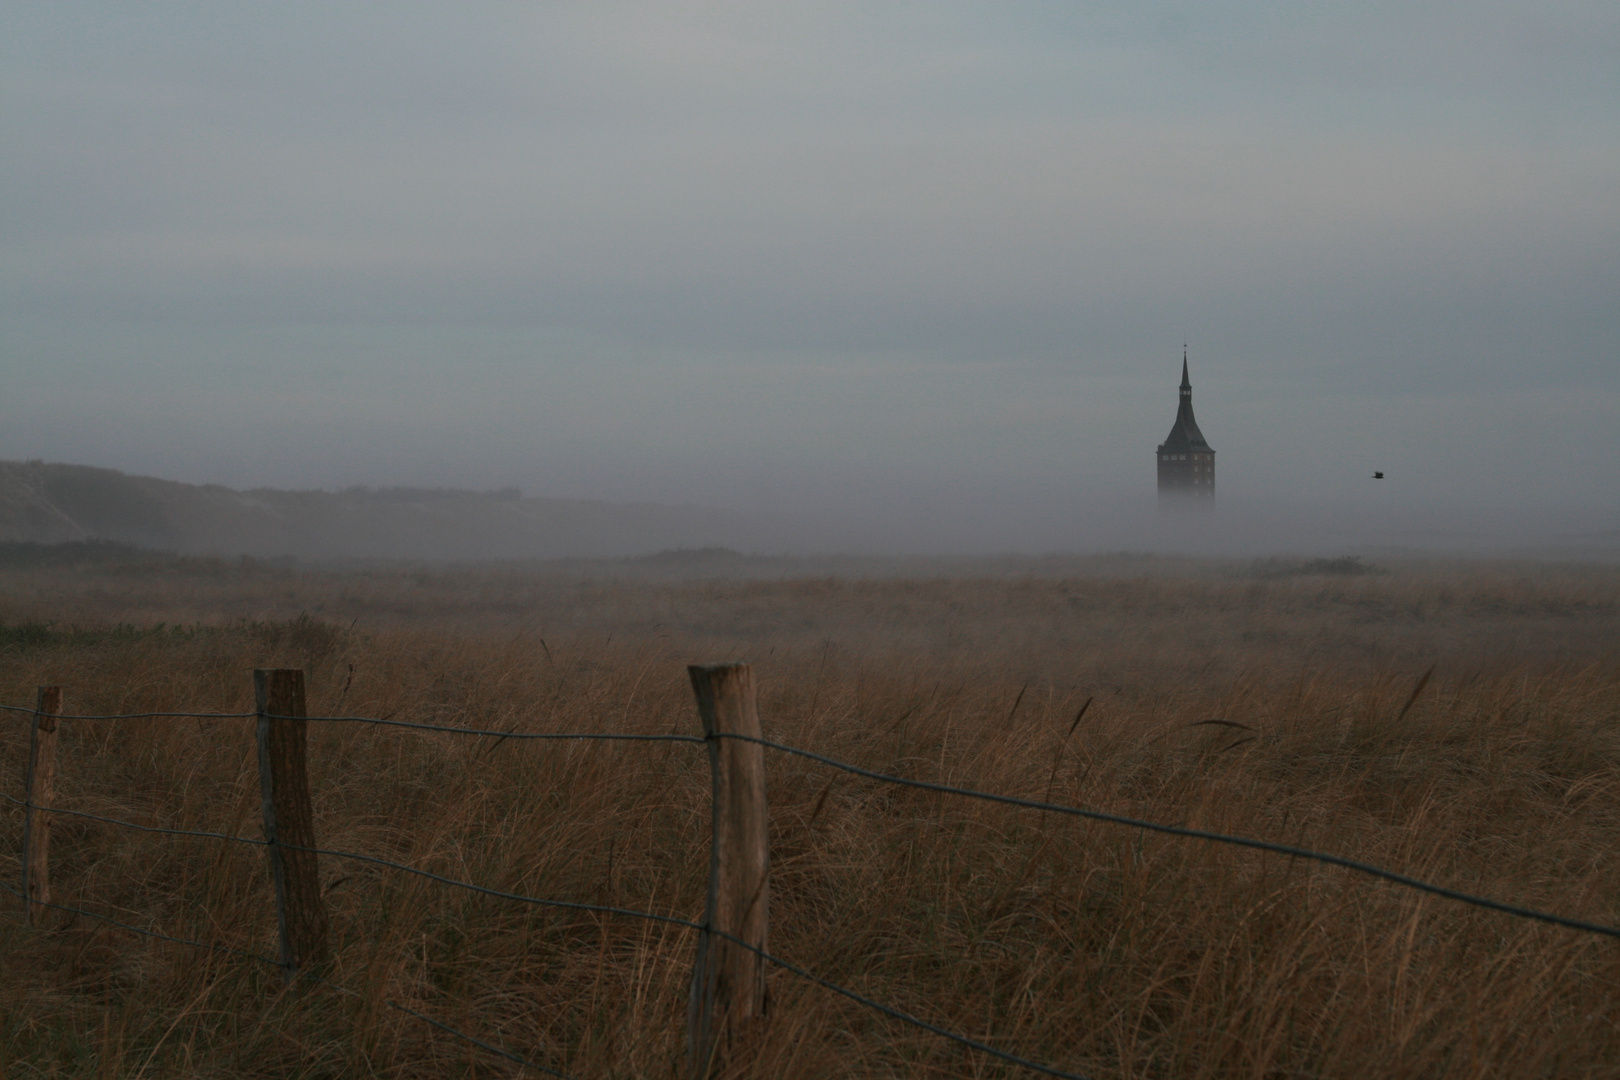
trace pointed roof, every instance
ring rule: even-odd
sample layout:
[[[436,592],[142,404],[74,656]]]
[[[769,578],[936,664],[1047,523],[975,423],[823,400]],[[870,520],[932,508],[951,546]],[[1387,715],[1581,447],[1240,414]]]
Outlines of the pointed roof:
[[[1179,452],[1184,451],[1213,451],[1200,431],[1194,416],[1191,399],[1191,388],[1186,353],[1184,349],[1183,375],[1180,390],[1180,402],[1177,416],[1170,433],[1159,449],[1163,451]]]

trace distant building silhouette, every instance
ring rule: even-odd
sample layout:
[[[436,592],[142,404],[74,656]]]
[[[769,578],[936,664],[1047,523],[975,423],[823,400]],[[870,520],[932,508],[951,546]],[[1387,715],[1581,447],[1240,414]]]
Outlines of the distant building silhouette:
[[[1215,486],[1215,453],[1203,436],[1194,417],[1186,354],[1184,349],[1183,372],[1179,395],[1179,406],[1175,423],[1166,439],[1157,449],[1157,483],[1160,496],[1190,496],[1213,497]]]

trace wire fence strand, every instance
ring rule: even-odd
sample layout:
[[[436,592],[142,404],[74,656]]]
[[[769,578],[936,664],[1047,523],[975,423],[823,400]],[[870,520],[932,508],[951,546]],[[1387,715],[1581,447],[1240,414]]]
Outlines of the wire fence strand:
[[[791,962],[779,958],[724,931],[710,929],[709,932],[736,944],[766,961],[802,978],[891,1017],[1008,1062],[1043,1074],[1070,1080],[1089,1080],[1083,1075],[1065,1071],[1027,1059],[971,1038],[934,1025],[825,979]]]
[[[452,1035],[522,1067],[567,1080],[573,1080],[568,1074],[536,1063],[505,1049],[454,1028],[430,1016],[390,999],[382,999],[385,1005],[410,1015]],[[351,994],[355,992],[327,984]]]
[[[709,932],[735,943],[789,972],[891,1017],[972,1048],[1044,1074],[1071,1080],[1088,1080],[1083,1076],[1037,1063],[932,1024],[825,979],[791,962],[775,956],[732,935],[691,920],[627,908],[537,897],[497,890],[437,874],[384,858],[356,853],[284,844],[289,849],[377,864],[478,893],[534,905],[621,915]]]
[[[265,840],[208,831],[179,829],[144,825],[130,821],[82,811],[30,803],[4,792],[0,792],[0,799],[18,806],[35,809],[45,813],[57,814],[89,819],[122,827],[151,833],[227,840],[250,845],[263,846],[267,844]]]
[[[1620,938],[1620,928],[1571,918],[1487,898],[1432,883],[1349,858],[1251,838],[1153,822],[1110,813],[900,777],[865,769],[816,753],[769,740],[735,733],[720,733],[715,737],[737,739],[808,759],[854,774],[883,782],[1132,827],[1163,834],[1233,845],[1311,860],[1359,872],[1403,886],[1483,908],[1577,930]]]
[[[498,898],[534,905],[621,915],[699,930],[705,929],[703,924],[686,919],[626,908],[544,898],[499,890],[452,878],[395,861],[372,855],[281,843],[283,848],[380,865],[428,879],[439,883]]]
[[[276,714],[264,714],[272,719],[302,719],[313,722],[369,724],[483,737],[519,740],[572,740],[705,743],[704,737],[674,733],[540,733],[471,728],[392,719],[355,716],[325,716],[289,717]]]
[[[111,714],[50,714],[56,719],[105,721],[159,718],[250,719],[263,715],[271,719],[298,719],[312,722],[368,724],[482,737],[521,740],[576,740],[703,743],[704,737],[674,733],[537,733],[473,728],[400,720],[388,717],[344,716],[314,716],[296,717],[270,713],[246,712],[200,712],[167,710],[146,712]],[[32,715],[38,710],[33,707],[0,704],[0,710]]]
[[[49,901],[29,900],[22,891],[0,880],[0,888],[22,900],[26,905],[30,903],[99,920],[140,935],[190,947],[233,954],[264,962],[279,967],[281,962],[242,948],[181,938],[137,926],[94,911]]]
[[[48,714],[57,719],[84,720],[126,720],[158,718],[247,719],[259,714],[252,712],[199,712],[166,710],[134,713],[112,714]],[[0,704],[0,710],[21,713],[33,714],[38,711],[35,707]]]

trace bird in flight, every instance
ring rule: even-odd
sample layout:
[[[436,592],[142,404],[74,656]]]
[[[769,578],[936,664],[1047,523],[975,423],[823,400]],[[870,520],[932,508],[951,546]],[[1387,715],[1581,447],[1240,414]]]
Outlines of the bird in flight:
[[[1373,479],[1381,479],[1385,478],[1384,472],[1380,471],[1375,471],[1373,475]]]

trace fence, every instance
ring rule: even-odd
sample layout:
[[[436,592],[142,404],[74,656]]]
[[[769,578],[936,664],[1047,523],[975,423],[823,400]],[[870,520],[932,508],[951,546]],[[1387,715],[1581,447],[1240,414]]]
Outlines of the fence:
[[[329,924],[317,876],[320,856],[373,864],[449,886],[513,902],[628,917],[692,929],[699,932],[686,1016],[688,1064],[694,1076],[706,1077],[719,1062],[740,1052],[766,1017],[766,972],[774,966],[889,1017],[1032,1072],[1074,1080],[1082,1075],[1026,1058],[934,1024],[829,981],[767,951],[769,888],[764,752],[767,748],[880,782],[1311,860],[1497,912],[1615,938],[1620,929],[1472,895],[1341,856],[1255,839],[1145,821],[1093,810],[888,775],[762,737],[749,665],[690,666],[689,670],[704,734],[534,733],[488,730],[370,717],[307,717],[302,670],[255,671],[256,709],[251,713],[166,712],[88,716],[63,713],[61,687],[40,687],[35,708],[0,705],[0,710],[32,716],[29,762],[23,799],[0,791],[0,799],[24,809],[20,890],[0,881],[0,887],[22,900],[31,925],[47,908],[75,913],[145,936],[191,947],[233,954],[279,967],[291,983],[323,986],[353,998],[362,996],[322,975],[330,959]],[[621,907],[531,896],[492,889],[372,855],[321,848],[316,841],[307,771],[307,727],[310,722],[357,723],[503,740],[583,740],[691,743],[706,746],[711,776],[711,856],[703,922]],[[275,958],[220,944],[175,937],[52,900],[49,879],[50,821],[54,815],[76,816],[145,832],[216,839],[266,848],[274,886],[280,955]],[[264,839],[145,825],[53,805],[59,721],[110,721],[162,717],[256,719]],[[452,1027],[408,1006],[385,998],[384,1003],[520,1067],[555,1076],[567,1075]]]

